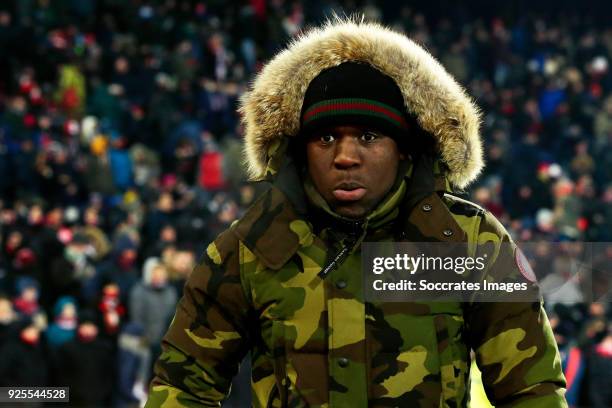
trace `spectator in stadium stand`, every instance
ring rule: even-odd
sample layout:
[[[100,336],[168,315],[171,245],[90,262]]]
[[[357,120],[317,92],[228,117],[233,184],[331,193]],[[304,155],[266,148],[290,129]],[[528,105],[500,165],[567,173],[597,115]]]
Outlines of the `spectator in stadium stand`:
[[[28,277],[35,280],[36,282],[40,282],[42,275],[42,271],[38,263],[37,257],[31,247],[23,247],[18,250],[13,261],[13,271],[15,276],[24,277]]]
[[[187,246],[180,246],[174,250],[174,255],[165,262],[163,263],[167,265],[169,280],[170,284],[174,287],[177,293],[182,293],[183,288],[185,283],[192,271],[196,263],[194,252]]]
[[[174,286],[170,285],[168,281],[168,272],[166,266],[160,262],[158,258],[150,258],[145,261],[143,268],[142,280],[132,288],[129,298],[129,308],[131,320],[142,324],[144,329],[144,339],[150,348],[152,359],[156,359],[160,352],[160,342],[168,323],[172,316],[178,299]]]
[[[39,302],[40,286],[38,282],[34,279],[29,277],[20,277],[16,279],[15,287],[15,291],[17,295],[13,302],[16,312],[20,314],[21,316],[32,317],[40,310]]]
[[[207,234],[209,239],[211,240],[228,227],[238,214],[238,208],[236,202],[232,197],[222,193],[214,195],[212,202],[216,202],[215,207],[213,210],[207,226]]]
[[[22,249],[25,245],[23,233],[14,225],[5,225],[4,238],[2,244],[2,258],[0,261],[6,269],[12,270],[17,255],[20,249]],[[10,274],[12,275],[3,276],[3,282],[4,290],[11,291],[14,289],[15,274]],[[15,213],[10,211],[5,211],[5,216],[13,218]]]
[[[145,230],[145,242],[157,242],[160,236],[160,233],[163,227],[168,224],[175,224],[176,217],[175,202],[174,198],[171,192],[164,191],[160,193],[155,204],[148,213],[145,219],[144,232]]]
[[[573,337],[576,330],[574,325],[570,319],[561,320],[560,315],[551,314],[550,321],[559,349],[563,371],[566,378],[567,384],[566,399],[570,408],[578,406],[585,374],[586,360],[583,352],[577,345]]]
[[[0,293],[0,350],[6,341],[13,333],[16,330],[15,325],[18,320],[18,316],[14,309],[11,301],[9,297]]]
[[[83,213],[83,226],[75,228],[75,234],[81,233],[86,236],[88,241],[92,247],[91,258],[97,261],[103,259],[111,251],[111,245],[107,236],[101,226],[102,221],[99,209],[93,206],[88,206]]]
[[[149,345],[146,339],[143,327],[140,322],[133,321],[125,324],[119,336],[118,341],[117,366],[117,381],[114,406],[118,408],[136,408],[140,406],[140,401],[146,394],[146,388],[149,377],[150,366],[151,362]]]
[[[164,248],[169,245],[175,245],[177,242],[177,232],[176,228],[173,224],[169,223],[164,225],[163,225],[159,231],[159,236],[154,238],[152,237],[146,237],[148,245],[146,250],[143,251],[144,259],[161,255]]]
[[[71,340],[75,337],[78,323],[78,313],[76,300],[69,296],[63,296],[58,299],[53,309],[53,320],[46,331],[47,343],[52,348],[57,348],[63,344]]]
[[[137,268],[137,252],[138,246],[131,237],[126,234],[121,234],[115,241],[110,256],[104,261],[99,264],[96,273],[95,285],[96,291],[100,291],[102,282],[107,281],[113,281],[119,286],[121,303],[126,304],[128,303],[129,294],[132,288],[140,279],[140,273]]]
[[[100,193],[106,196],[111,195],[115,192],[115,186],[113,180],[112,170],[109,156],[107,151],[109,142],[106,136],[100,135],[96,135],[91,141],[89,146],[91,154],[84,154],[84,181],[89,191]]]
[[[57,350],[52,353],[51,363],[52,367],[52,375],[51,380],[55,386],[70,387],[70,405],[76,407],[95,407],[110,406],[115,376],[116,368],[114,364],[115,356],[112,343],[98,337],[99,329],[96,323],[96,316],[93,311],[85,310],[80,312],[79,321],[75,337],[60,346]]]
[[[109,158],[114,186],[118,191],[123,192],[133,185],[133,177],[132,162],[129,153],[126,148],[127,146],[127,141],[124,136],[116,135],[111,137],[109,153]]]
[[[33,323],[31,319],[25,318],[20,321],[16,326],[12,336],[7,339],[0,350],[0,386],[4,387],[15,386],[36,386],[40,387],[48,385],[49,375],[49,369],[46,346],[39,328]]]
[[[62,254],[54,259],[50,265],[46,282],[47,296],[53,301],[57,300],[60,296],[68,295],[77,298],[81,297],[83,285],[95,276],[95,268],[90,258],[91,252],[91,244],[89,238],[83,233],[75,233],[65,247]]]
[[[121,303],[119,286],[114,282],[110,281],[102,285],[101,298],[98,304],[98,310],[102,315],[101,331],[103,335],[112,339],[115,341],[126,314],[126,307]]]
[[[607,305],[603,303],[595,302],[588,305],[588,309],[584,319],[581,331],[578,334],[578,338],[579,344],[586,352],[590,352],[596,344],[600,342],[605,337],[607,328],[606,324],[607,320],[606,309]]]

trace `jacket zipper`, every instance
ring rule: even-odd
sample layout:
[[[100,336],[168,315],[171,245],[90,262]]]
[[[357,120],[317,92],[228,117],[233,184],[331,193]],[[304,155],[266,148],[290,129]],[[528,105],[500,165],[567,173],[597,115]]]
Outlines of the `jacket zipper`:
[[[349,238],[343,243],[341,248],[336,254],[330,262],[318,273],[319,279],[325,279],[330,272],[340,267],[341,265],[346,259],[349,253],[354,247],[358,239],[355,235],[351,234]]]

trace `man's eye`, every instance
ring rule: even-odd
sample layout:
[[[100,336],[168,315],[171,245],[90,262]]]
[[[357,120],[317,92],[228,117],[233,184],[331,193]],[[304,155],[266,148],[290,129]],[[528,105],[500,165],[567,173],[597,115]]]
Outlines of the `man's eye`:
[[[377,133],[369,131],[365,131],[361,136],[361,140],[365,142],[372,142],[380,137],[379,136]]]
[[[334,141],[335,139],[333,135],[329,134],[325,134],[320,136],[320,140],[324,143],[330,143]]]

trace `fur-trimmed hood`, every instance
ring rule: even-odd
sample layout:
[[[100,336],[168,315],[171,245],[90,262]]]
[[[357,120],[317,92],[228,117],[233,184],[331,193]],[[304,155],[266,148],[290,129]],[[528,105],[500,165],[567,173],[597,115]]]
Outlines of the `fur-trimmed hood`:
[[[476,178],[483,166],[482,145],[479,134],[480,115],[477,107],[447,71],[424,49],[403,35],[377,24],[337,19],[306,33],[291,42],[289,46],[270,61],[256,77],[250,89],[242,96],[240,110],[243,115],[246,137],[245,150],[249,174],[254,181],[263,179],[275,145],[283,138],[297,135],[300,127],[300,114],[305,93],[309,84],[321,71],[348,61],[358,61],[368,63],[393,79],[401,90],[407,111],[415,116],[420,126],[435,138],[440,158],[448,167],[448,180],[455,186],[463,188]]]

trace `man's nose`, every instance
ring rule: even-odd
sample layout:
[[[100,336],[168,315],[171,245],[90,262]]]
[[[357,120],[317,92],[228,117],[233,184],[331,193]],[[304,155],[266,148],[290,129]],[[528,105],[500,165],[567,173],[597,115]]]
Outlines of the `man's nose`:
[[[352,168],[361,164],[361,153],[359,149],[359,144],[355,137],[346,135],[341,137],[337,140],[335,153],[334,164],[337,168],[344,169]]]

